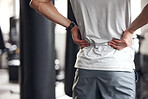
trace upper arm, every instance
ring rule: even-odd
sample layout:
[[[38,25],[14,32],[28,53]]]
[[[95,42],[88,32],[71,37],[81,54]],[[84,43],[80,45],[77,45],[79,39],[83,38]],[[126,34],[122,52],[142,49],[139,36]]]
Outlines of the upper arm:
[[[31,0],[29,6],[30,4],[30,7],[38,11],[39,9],[40,4],[43,3],[49,3],[53,0]]]

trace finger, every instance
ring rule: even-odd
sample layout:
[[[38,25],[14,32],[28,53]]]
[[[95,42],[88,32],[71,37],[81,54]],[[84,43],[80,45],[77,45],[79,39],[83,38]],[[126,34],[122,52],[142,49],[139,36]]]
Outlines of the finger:
[[[126,46],[126,43],[122,41],[123,42],[113,41],[109,41],[109,45],[110,43],[118,46]]]
[[[85,47],[89,47],[91,45],[87,44],[81,44],[78,46]]]
[[[116,43],[116,45],[121,46],[126,46],[126,47],[130,45],[130,43],[129,45],[126,41],[122,40],[121,41],[121,42],[116,41],[112,41]]]
[[[89,44],[79,44],[82,46],[86,46],[87,47],[91,45]]]
[[[117,42],[115,43],[122,44],[126,42],[123,40],[112,39],[113,42]]]
[[[75,37],[77,38],[73,38],[74,41],[81,42],[88,42],[86,40],[82,40],[82,39]]]
[[[84,47],[89,47],[91,45],[89,44],[79,44],[79,46]]]
[[[82,43],[88,43],[86,40],[74,39],[75,42]]]
[[[111,45],[113,44],[116,45],[116,43],[112,41],[109,41],[108,44]]]
[[[124,44],[120,44],[113,41],[111,41],[110,40],[109,45],[113,45],[120,46]]]
[[[121,46],[111,45],[111,47],[115,48],[113,49],[121,50],[127,46]]]
[[[81,45],[89,45],[91,44],[85,41],[80,40],[78,41],[74,41],[76,44]]]
[[[90,43],[79,43],[78,41],[79,44],[84,45],[90,45]]]

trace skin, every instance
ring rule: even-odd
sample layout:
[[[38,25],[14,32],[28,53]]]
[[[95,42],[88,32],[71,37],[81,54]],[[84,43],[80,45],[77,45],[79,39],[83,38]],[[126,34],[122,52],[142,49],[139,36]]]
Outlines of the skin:
[[[114,48],[118,50],[122,50],[123,48],[128,47],[131,45],[131,40],[133,35],[135,31],[143,26],[148,23],[148,3],[144,8],[140,14],[131,24],[125,31],[123,34],[122,38],[123,39],[119,40],[112,39],[112,41],[109,41],[108,44]]]
[[[131,40],[133,35],[136,30],[148,23],[148,4],[147,4],[144,9],[143,9],[141,13],[131,24],[124,32],[122,37],[121,40],[112,39],[112,40],[108,42],[109,45],[115,49],[120,50],[121,50],[126,47],[129,47],[130,45]],[[53,0],[31,0],[30,5],[31,9],[32,8],[50,20],[65,27],[68,27],[70,25],[71,21],[59,13],[52,3],[50,2]],[[81,38],[80,31],[78,27],[78,26],[75,25],[71,30],[72,36],[74,43],[75,43],[81,47],[79,48],[82,48],[90,46],[90,45],[86,40],[82,40]]]
[[[52,21],[65,27],[68,27],[70,25],[71,21],[63,16],[63,15],[60,14],[51,2],[53,0],[32,0],[30,3],[30,7],[32,8],[47,18]],[[72,35],[74,43],[75,43],[81,47],[79,48],[87,47],[91,45],[85,40],[82,40],[80,35],[80,31],[77,25],[75,25],[71,30]]]

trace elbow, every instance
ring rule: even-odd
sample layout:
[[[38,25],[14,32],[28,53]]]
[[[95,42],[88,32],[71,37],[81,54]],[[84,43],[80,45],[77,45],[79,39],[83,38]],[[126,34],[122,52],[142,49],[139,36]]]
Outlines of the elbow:
[[[31,0],[29,4],[30,7],[33,8],[33,1]]]
[[[29,4],[30,7],[36,10],[38,9],[38,4],[39,6],[38,1],[32,0],[31,0]]]

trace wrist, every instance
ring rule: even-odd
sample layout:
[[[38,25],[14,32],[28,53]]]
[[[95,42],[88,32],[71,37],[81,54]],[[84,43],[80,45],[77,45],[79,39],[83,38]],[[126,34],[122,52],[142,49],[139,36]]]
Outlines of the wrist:
[[[134,34],[135,31],[129,28],[124,31],[132,34]]]
[[[126,30],[123,35],[122,38],[124,40],[127,42],[130,42],[133,36],[133,33],[132,33],[127,30]]]
[[[74,28],[75,24],[75,23],[71,21],[70,25],[67,27],[66,28],[67,31],[70,31]]]
[[[125,36],[123,35],[128,36],[132,37],[134,33],[135,32],[128,31],[130,30],[125,30],[124,34],[122,35]]]

